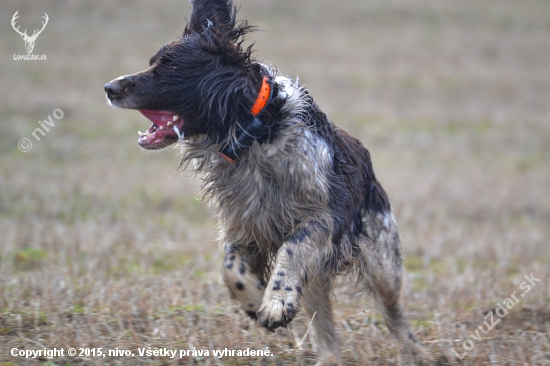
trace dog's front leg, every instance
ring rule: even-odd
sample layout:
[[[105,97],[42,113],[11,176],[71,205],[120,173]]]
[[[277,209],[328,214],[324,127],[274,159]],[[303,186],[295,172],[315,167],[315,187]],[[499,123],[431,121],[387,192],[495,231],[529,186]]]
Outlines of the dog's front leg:
[[[323,225],[316,223],[311,223],[302,227],[289,237],[278,250],[275,265],[267,286],[261,306],[257,313],[257,317],[260,325],[270,330],[283,326],[291,322],[299,309],[302,290],[308,281],[308,276],[317,276],[323,273],[323,268],[330,253],[329,230]]]
[[[227,244],[225,247],[225,256],[222,277],[231,294],[231,297],[235,299],[240,303],[242,308],[251,318],[256,319],[256,312],[259,308],[265,291],[266,283],[262,277],[250,269],[250,264],[253,260],[245,249],[233,244]]]

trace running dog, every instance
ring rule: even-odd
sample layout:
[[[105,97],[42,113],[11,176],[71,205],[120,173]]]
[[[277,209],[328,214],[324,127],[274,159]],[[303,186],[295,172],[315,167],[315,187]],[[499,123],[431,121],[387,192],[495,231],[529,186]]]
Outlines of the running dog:
[[[214,206],[219,220],[220,238],[224,249],[223,278],[232,296],[247,314],[268,330],[288,325],[302,307],[312,319],[318,345],[320,365],[340,364],[339,348],[331,312],[330,294],[335,277],[340,274],[348,275],[374,298],[383,313],[388,328],[401,344],[422,350],[411,331],[400,301],[404,269],[397,226],[386,193],[375,176],[369,152],[360,141],[333,125],[305,89],[273,68],[254,60],[251,47],[242,47],[243,37],[255,28],[244,21],[236,21],[236,10],[231,0],[194,0],[192,13],[181,38],[164,46],[152,57],[148,68],[135,74],[122,76],[104,86],[110,105],[122,108],[138,110],[153,123],[144,133],[140,132],[138,143],[145,150],[159,150],[178,143],[183,147],[182,167],[193,161],[193,170],[205,180],[202,189],[204,199]]]

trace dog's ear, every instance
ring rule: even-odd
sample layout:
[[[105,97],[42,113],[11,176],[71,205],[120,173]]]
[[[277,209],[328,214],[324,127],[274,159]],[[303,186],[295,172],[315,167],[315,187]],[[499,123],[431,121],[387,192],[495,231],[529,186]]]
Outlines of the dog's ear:
[[[236,10],[233,6],[232,0],[191,0],[193,7],[189,22],[184,31],[183,36],[193,32],[200,33],[206,28],[212,27],[229,32],[235,27],[235,20]]]

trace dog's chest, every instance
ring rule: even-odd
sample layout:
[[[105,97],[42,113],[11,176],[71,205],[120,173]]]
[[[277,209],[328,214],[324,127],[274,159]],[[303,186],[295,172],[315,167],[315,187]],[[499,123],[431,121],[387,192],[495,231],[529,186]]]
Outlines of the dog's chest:
[[[313,219],[328,210],[329,192],[329,177],[332,165],[332,152],[325,140],[303,127],[296,126],[287,128],[273,143],[254,144],[236,165],[232,173],[222,182],[216,182],[218,186],[216,198],[217,202],[222,234],[227,239],[235,242],[269,241],[273,244],[281,243],[296,226],[305,220]]]

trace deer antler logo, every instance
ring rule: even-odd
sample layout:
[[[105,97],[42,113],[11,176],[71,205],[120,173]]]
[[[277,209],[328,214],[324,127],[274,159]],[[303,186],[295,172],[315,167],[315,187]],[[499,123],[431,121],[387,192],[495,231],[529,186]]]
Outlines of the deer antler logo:
[[[42,29],[38,30],[35,29],[31,37],[26,34],[27,29],[23,32],[19,31],[19,25],[16,29],[16,19],[19,18],[18,11],[17,12],[13,15],[11,23],[14,30],[21,35],[25,43],[25,47],[28,54],[32,53],[36,40],[38,36],[43,31],[47,24],[49,19],[48,15],[45,13],[44,17],[45,21],[43,23]]]

